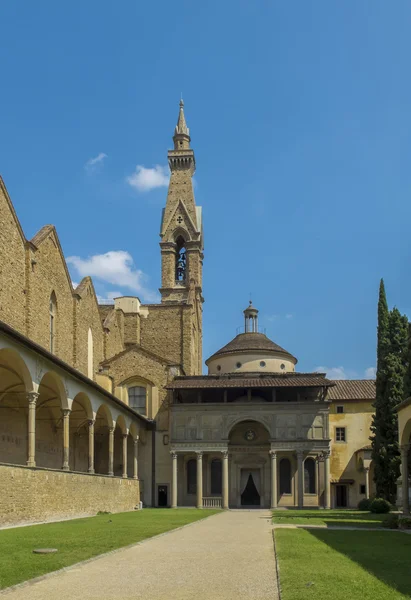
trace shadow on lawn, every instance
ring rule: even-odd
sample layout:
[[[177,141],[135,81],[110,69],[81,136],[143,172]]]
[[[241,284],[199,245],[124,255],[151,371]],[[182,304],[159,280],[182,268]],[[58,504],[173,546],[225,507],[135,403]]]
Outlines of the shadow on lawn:
[[[323,510],[310,511],[310,513],[304,510],[300,513],[296,511],[291,514],[284,512],[279,513],[273,512],[274,523],[281,524],[283,520],[291,525],[295,519],[295,524],[301,524],[302,519],[307,524],[318,524],[318,520],[324,522],[328,527],[332,526],[361,527],[370,527],[381,528],[388,515],[378,515],[371,513],[364,512],[360,513],[358,511],[352,512],[343,510],[339,512],[330,512]]]
[[[392,588],[410,598],[411,584],[410,562],[411,548],[411,536],[398,532],[389,533],[378,531],[374,532],[348,531],[333,531],[325,529],[306,529],[308,533],[331,548],[353,561]]]

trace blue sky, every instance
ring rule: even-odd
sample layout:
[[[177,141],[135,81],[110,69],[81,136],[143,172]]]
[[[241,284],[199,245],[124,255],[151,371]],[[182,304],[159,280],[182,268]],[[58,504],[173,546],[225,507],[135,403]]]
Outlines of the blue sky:
[[[66,257],[78,257],[69,264],[75,282],[87,271],[92,274],[97,293],[104,298],[119,292],[153,300],[160,283],[159,225],[167,189],[166,153],[170,146],[182,91],[197,162],[195,200],[203,207],[205,234],[204,292],[204,354],[205,358],[234,336],[250,294],[260,311],[260,324],[271,338],[298,357],[301,372],[325,366],[330,376],[364,377],[375,364],[376,306],[380,276],[385,279],[389,303],[411,315],[411,294],[409,225],[411,220],[411,80],[409,76],[411,4],[404,0],[392,2],[358,0],[268,1],[153,2],[93,0],[69,2],[5,0],[0,4],[1,52],[0,170],[28,239],[46,223],[55,223]]]

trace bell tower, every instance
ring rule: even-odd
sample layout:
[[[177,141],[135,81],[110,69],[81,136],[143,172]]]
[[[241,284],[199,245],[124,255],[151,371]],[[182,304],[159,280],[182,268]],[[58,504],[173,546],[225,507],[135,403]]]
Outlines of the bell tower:
[[[161,239],[160,243],[162,262],[162,282],[160,290],[162,303],[173,304],[181,303],[188,304],[199,303],[201,310],[202,296],[202,278],[203,240],[201,207],[196,206],[192,182],[192,177],[195,171],[195,159],[194,152],[190,146],[191,140],[184,113],[184,103],[181,99],[178,119],[173,138],[174,149],[168,151],[168,161],[171,173],[166,205],[163,210],[160,235]]]

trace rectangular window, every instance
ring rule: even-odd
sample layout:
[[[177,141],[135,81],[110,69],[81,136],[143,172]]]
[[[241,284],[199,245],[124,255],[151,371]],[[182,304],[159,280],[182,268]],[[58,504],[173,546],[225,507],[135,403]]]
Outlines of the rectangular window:
[[[139,386],[129,387],[128,390],[129,406],[141,414],[146,415],[146,388]]]
[[[345,442],[346,440],[346,428],[344,427],[337,427],[336,430],[336,441],[339,442]]]
[[[343,414],[344,412],[344,406],[339,405],[339,406],[336,407],[336,410],[337,414]]]
[[[365,495],[366,491],[366,488],[365,484],[360,484],[360,494]]]

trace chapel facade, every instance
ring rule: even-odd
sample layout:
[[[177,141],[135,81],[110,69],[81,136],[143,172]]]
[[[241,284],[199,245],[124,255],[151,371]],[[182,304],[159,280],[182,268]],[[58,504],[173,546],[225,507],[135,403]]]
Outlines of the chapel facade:
[[[369,440],[375,386],[373,381],[330,381],[322,373],[298,373],[296,357],[259,331],[257,309],[250,304],[244,311],[244,331],[206,360],[208,375],[202,375],[203,239],[202,210],[195,203],[192,180],[196,165],[182,100],[169,154],[170,182],[160,227],[161,277],[160,304],[144,304],[135,296],[117,297],[113,304],[99,304],[89,276],[73,287],[55,227],[48,224],[27,241],[4,184],[0,179],[0,457],[0,484],[8,493],[0,495],[0,514],[3,525],[90,514],[99,510],[122,511],[141,506],[256,507],[313,507],[356,506],[359,500],[374,493]]]

